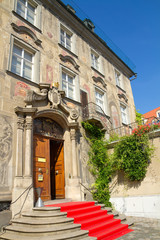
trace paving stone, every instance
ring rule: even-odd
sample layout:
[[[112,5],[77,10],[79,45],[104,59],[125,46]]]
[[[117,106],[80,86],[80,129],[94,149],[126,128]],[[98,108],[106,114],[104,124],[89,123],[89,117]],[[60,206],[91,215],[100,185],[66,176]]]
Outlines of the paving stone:
[[[123,236],[117,239],[122,240],[160,240],[160,219],[140,218],[142,217],[128,217],[127,215],[127,220],[132,220],[134,223],[134,225],[129,228],[134,230],[134,231]]]

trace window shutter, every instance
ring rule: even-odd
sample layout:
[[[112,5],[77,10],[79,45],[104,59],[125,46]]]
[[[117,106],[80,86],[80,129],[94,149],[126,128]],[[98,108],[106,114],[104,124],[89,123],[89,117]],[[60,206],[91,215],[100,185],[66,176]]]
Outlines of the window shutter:
[[[83,118],[87,118],[86,117],[88,118],[89,117],[88,102],[88,96],[86,95],[88,95],[85,91],[81,90],[80,89],[81,102],[82,110],[82,114]]]

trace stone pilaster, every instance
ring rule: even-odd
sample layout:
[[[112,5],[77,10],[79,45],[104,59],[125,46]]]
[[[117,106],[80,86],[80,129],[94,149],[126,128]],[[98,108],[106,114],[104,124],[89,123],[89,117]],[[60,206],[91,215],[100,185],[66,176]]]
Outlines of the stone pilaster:
[[[78,170],[77,161],[76,146],[76,131],[75,129],[71,129],[70,132],[71,141],[72,149],[72,174],[73,178],[77,178],[78,176]]]
[[[17,138],[16,155],[16,177],[22,177],[23,175],[23,140],[24,124],[24,119],[23,114],[19,114],[17,120]]]
[[[32,117],[33,116],[29,115],[27,116],[26,117],[26,121],[25,126],[26,130],[25,139],[25,166],[24,175],[25,177],[29,177],[33,174],[31,172],[32,166],[31,168],[32,152],[32,121],[33,123]]]

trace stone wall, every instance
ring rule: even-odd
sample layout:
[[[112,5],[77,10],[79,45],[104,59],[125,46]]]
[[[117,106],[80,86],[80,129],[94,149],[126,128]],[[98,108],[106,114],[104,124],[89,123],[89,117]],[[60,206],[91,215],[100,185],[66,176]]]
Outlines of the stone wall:
[[[155,150],[153,155],[151,159],[151,163],[149,164],[146,176],[143,180],[144,181],[136,182],[127,181],[124,177],[123,172],[119,172],[114,178],[111,184],[111,201],[117,210],[128,215],[155,218],[160,218],[160,161],[160,150],[159,146],[160,142],[160,130],[150,133],[150,142],[153,146]]]
[[[61,70],[64,68],[74,73],[77,77],[78,84],[76,89],[78,92],[76,101],[68,98],[64,100],[69,109],[75,108],[80,114],[81,112],[80,90],[84,90],[88,95],[88,102],[95,102],[95,86],[104,91],[106,95],[105,107],[106,113],[110,118],[114,127],[118,127],[122,122],[120,110],[120,103],[125,104],[128,108],[129,122],[134,122],[135,116],[135,112],[134,103],[131,86],[129,78],[133,73],[124,63],[114,56],[111,58],[106,54],[107,48],[95,37],[78,21],[67,11],[62,8],[57,1],[50,7],[48,1],[38,1],[44,3],[40,5],[42,20],[39,29],[30,24],[16,13],[14,8],[15,0],[0,0],[0,21],[1,25],[0,30],[0,97],[0,139],[1,143],[0,160],[0,201],[11,201],[13,184],[16,170],[17,126],[17,117],[14,110],[17,106],[25,108],[25,100],[28,91],[32,90],[40,93],[39,83],[47,83],[52,86],[58,83],[60,89],[62,89],[61,78]],[[12,53],[13,41],[15,40],[21,44],[26,46],[36,52],[37,64],[35,67],[35,75],[32,81],[14,74],[11,70]],[[81,127],[76,138],[76,151],[78,163],[78,175],[82,182],[89,186],[93,179],[88,171],[87,162],[87,157],[88,147],[83,135],[83,130]],[[74,36],[73,40],[75,44],[73,52],[66,50],[60,43],[60,25],[62,25],[72,32]],[[91,48],[98,53],[101,63],[100,73],[91,67]],[[117,88],[115,77],[115,67],[121,74],[121,79],[123,82],[123,89]],[[67,142],[64,149],[65,161],[65,165],[70,165],[71,160],[68,156],[71,151],[67,151]],[[78,121],[80,126],[82,119],[81,114]],[[67,170],[66,175],[69,179],[69,171]]]

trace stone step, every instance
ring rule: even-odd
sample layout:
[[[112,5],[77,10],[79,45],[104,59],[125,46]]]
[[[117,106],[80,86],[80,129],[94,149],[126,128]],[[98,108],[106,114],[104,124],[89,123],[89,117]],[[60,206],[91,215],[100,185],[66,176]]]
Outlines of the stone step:
[[[38,208],[34,207],[33,210],[33,212],[47,212],[45,213],[54,212],[60,212],[60,207],[40,207]]]
[[[11,240],[67,240],[71,239],[76,240],[93,240],[97,238],[92,237],[88,237],[88,231],[84,230],[79,230],[79,231],[67,233],[64,233],[50,236],[46,236],[40,235],[42,236],[37,236],[33,235],[32,237],[29,235],[20,235],[19,233],[7,232],[5,234],[0,236],[0,239]]]
[[[60,212],[60,209],[59,212],[56,212],[52,211],[54,212],[40,211],[24,212],[22,214],[23,217],[26,217],[31,219],[34,218],[46,218],[48,219],[53,217],[54,218],[62,217],[63,216],[67,216],[67,213],[65,212]]]
[[[121,222],[126,220],[126,216],[123,214],[118,214],[117,216],[116,214],[114,218],[117,219],[121,219]]]
[[[73,223],[73,219],[71,218],[62,217],[56,218],[46,218],[48,219],[44,218],[40,219],[36,218],[37,219],[33,218],[30,218],[22,217],[20,218],[11,220],[11,221],[13,224],[14,225],[27,225],[33,227],[38,227],[47,226],[47,225],[50,226],[61,225]]]
[[[107,212],[112,212],[114,210],[110,207],[104,207],[105,210],[107,210]]]
[[[63,232],[64,233],[72,232],[75,231],[80,230],[81,226],[80,224],[69,224],[67,225],[62,225],[48,226],[42,227],[41,225],[41,228],[37,227],[38,228],[32,228],[32,227],[28,225],[23,226],[17,225],[11,225],[6,227],[5,229],[7,232],[11,232],[13,233],[15,232],[22,236],[25,235],[27,235],[31,237],[34,236],[40,236],[38,237],[45,236],[50,236],[59,234]]]

